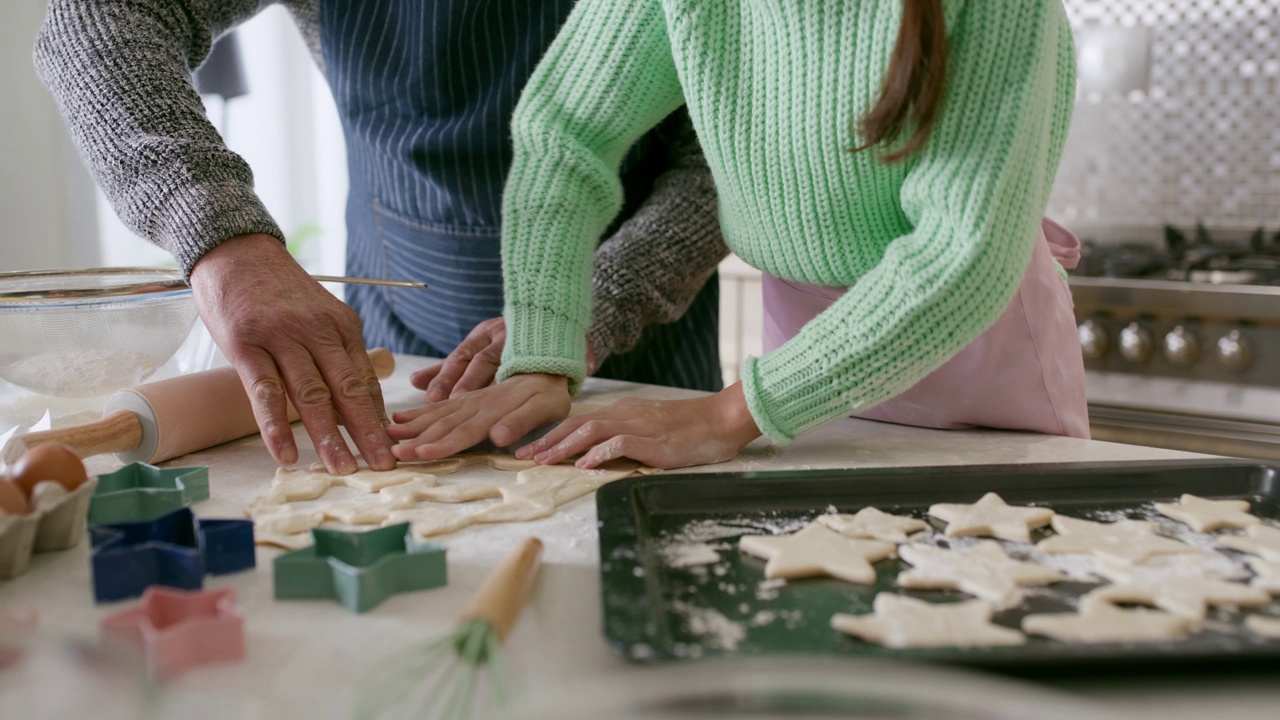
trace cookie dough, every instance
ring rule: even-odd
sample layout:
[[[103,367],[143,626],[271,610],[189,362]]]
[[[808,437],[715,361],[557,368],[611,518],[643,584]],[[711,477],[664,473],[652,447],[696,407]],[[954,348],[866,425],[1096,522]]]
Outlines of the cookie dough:
[[[886,513],[874,507],[864,507],[855,514],[832,514],[820,516],[817,520],[827,527],[847,537],[871,539],[895,543],[905,543],[908,539],[908,535],[923,530],[928,527],[927,523],[918,519]]]
[[[743,552],[767,560],[764,573],[767,578],[793,579],[817,576],[828,576],[860,584],[874,584],[876,575],[871,563],[893,556],[894,544],[873,540],[848,538],[814,521],[793,535],[747,535],[739,539],[739,549]]]
[[[1107,563],[1100,563],[1096,572],[1114,583],[1094,590],[1084,597],[1113,603],[1135,603],[1159,608],[1173,614],[1199,621],[1205,620],[1208,606],[1229,605],[1243,607],[1255,607],[1270,602],[1270,595],[1261,589],[1212,577],[1206,573],[1195,569],[1196,563],[1165,562],[1153,564],[1142,564],[1120,567]]]
[[[1230,535],[1219,536],[1218,542],[1221,546],[1259,556],[1272,562],[1280,562],[1280,529],[1262,524],[1254,524],[1246,527],[1244,536]]]
[[[1262,558],[1254,557],[1247,560],[1249,567],[1256,573],[1251,583],[1252,587],[1257,588],[1272,595],[1280,595],[1280,562],[1273,562]]]
[[[1140,609],[1126,610],[1099,599],[1082,598],[1079,613],[1050,613],[1029,615],[1023,618],[1022,628],[1025,633],[1048,637],[1062,642],[1083,644],[1100,643],[1126,643],[1174,640],[1187,636],[1196,626],[1196,622],[1190,618],[1170,614],[1161,611]]]
[[[1249,513],[1250,502],[1242,500],[1225,500],[1217,501],[1205,499],[1191,494],[1183,494],[1177,504],[1165,503],[1157,503],[1153,506],[1161,514],[1184,523],[1198,532],[1207,532],[1224,528],[1243,528],[1260,522],[1259,518]]]
[[[1199,552],[1196,548],[1174,539],[1157,535],[1152,522],[1127,520],[1111,523],[1100,523],[1057,515],[1052,520],[1052,527],[1058,534],[1040,541],[1036,546],[1038,550],[1053,554],[1078,553],[1089,553],[1124,564],[1137,563],[1159,554],[1193,554]]]
[[[1055,513],[1047,508],[1010,506],[996,493],[987,493],[974,504],[939,503],[929,507],[928,514],[948,523],[945,533],[950,536],[989,536],[1017,542],[1030,542],[1030,530],[1049,524]]]
[[[1274,639],[1280,639],[1280,617],[1275,617],[1259,615],[1254,614],[1245,618],[1244,624],[1247,629],[1254,634],[1265,638]]]
[[[983,599],[952,603],[934,604],[908,597],[880,592],[873,602],[874,613],[864,615],[836,614],[830,620],[833,629],[890,648],[995,646],[1022,645],[1026,639],[1022,632],[990,623],[995,608]]]
[[[1024,597],[1018,586],[1044,585],[1059,581],[1064,576],[1058,571],[1035,563],[1014,560],[1005,553],[997,542],[988,540],[962,550],[953,550],[910,544],[901,545],[898,549],[899,556],[913,567],[898,576],[897,583],[900,587],[915,589],[957,589],[992,602],[1000,609],[1016,606]]]

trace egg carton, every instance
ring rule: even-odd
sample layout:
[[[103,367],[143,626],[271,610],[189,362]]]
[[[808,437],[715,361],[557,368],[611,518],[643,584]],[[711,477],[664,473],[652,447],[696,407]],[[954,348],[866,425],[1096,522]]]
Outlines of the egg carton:
[[[78,544],[85,533],[87,517],[91,498],[98,484],[97,478],[91,477],[73,491],[67,492],[58,482],[48,481],[37,484],[33,491],[31,501],[32,509],[24,515],[7,515],[0,517],[0,580],[14,577],[27,570],[33,553],[54,552],[69,549]]]

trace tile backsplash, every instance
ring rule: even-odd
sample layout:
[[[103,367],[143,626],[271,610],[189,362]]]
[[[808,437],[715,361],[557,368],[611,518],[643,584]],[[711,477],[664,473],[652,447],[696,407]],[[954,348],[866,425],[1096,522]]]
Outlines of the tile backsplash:
[[[1190,227],[1198,222],[1226,234],[1247,232],[1259,227],[1280,231],[1280,0],[1064,0],[1076,34],[1081,66],[1081,85],[1071,131],[1048,213],[1086,237],[1155,239],[1164,224]]]

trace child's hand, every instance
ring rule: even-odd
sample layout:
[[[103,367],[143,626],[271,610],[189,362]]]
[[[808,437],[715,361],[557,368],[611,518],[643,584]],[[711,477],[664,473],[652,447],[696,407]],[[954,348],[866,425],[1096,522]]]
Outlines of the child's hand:
[[[432,460],[449,456],[473,446],[487,438],[500,447],[515,442],[531,431],[567,416],[572,405],[565,376],[542,374],[520,374],[502,382],[413,410],[394,414],[395,423],[387,428],[388,436],[400,442],[392,451],[399,460]]]
[[[749,412],[739,383],[716,394],[694,399],[659,401],[624,398],[599,411],[569,418],[545,436],[518,450],[516,456],[522,459],[533,459],[542,464],[555,464],[580,453],[585,453],[575,464],[582,468],[593,468],[612,459],[628,457],[653,467],[670,468],[721,462],[732,458],[747,444],[761,434]]]

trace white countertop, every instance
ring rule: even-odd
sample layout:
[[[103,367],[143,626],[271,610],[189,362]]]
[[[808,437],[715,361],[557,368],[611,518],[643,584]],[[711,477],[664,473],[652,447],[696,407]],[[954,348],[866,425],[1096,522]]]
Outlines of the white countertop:
[[[513,671],[532,686],[545,688],[560,679],[622,669],[628,664],[612,654],[602,638],[595,503],[589,496],[573,502],[548,519],[531,523],[472,527],[439,540],[448,547],[450,578],[444,589],[396,595],[368,613],[356,616],[333,602],[276,601],[272,598],[271,561],[279,551],[260,547],[255,571],[208,578],[206,588],[234,587],[247,618],[248,658],[241,664],[202,667],[171,682],[159,704],[162,716],[190,718],[347,717],[352,688],[371,664],[400,649],[446,635],[455,616],[482,578],[518,539],[534,533],[546,542],[542,573],[532,599],[507,647]],[[832,424],[782,449],[754,443],[732,462],[687,470],[692,472],[1163,459],[1201,457],[1173,451],[1057,437],[990,431],[935,431],[850,419]],[[1261,678],[1218,677],[1169,681],[1129,679],[1074,682],[1065,688],[1101,704],[1145,717],[1266,717],[1280,704],[1280,685]],[[0,605],[37,608],[42,635],[95,638],[98,618],[129,604],[93,604],[86,542],[71,551],[36,556],[26,574],[0,584]],[[267,486],[276,467],[257,436],[164,463],[169,466],[208,465],[212,498],[194,508],[201,517],[241,517],[244,506]],[[655,398],[689,396],[687,391],[589,379],[581,401],[600,403],[625,395]],[[408,373],[433,361],[401,356],[395,374],[384,382],[384,394],[392,411],[417,405],[420,394],[408,384]],[[103,697],[88,694],[95,714],[102,718],[126,690],[117,688]],[[90,471],[106,472],[120,465],[112,456],[90,459]],[[295,426],[304,463],[316,459],[303,429]],[[61,681],[43,676],[25,691],[42,695]]]

